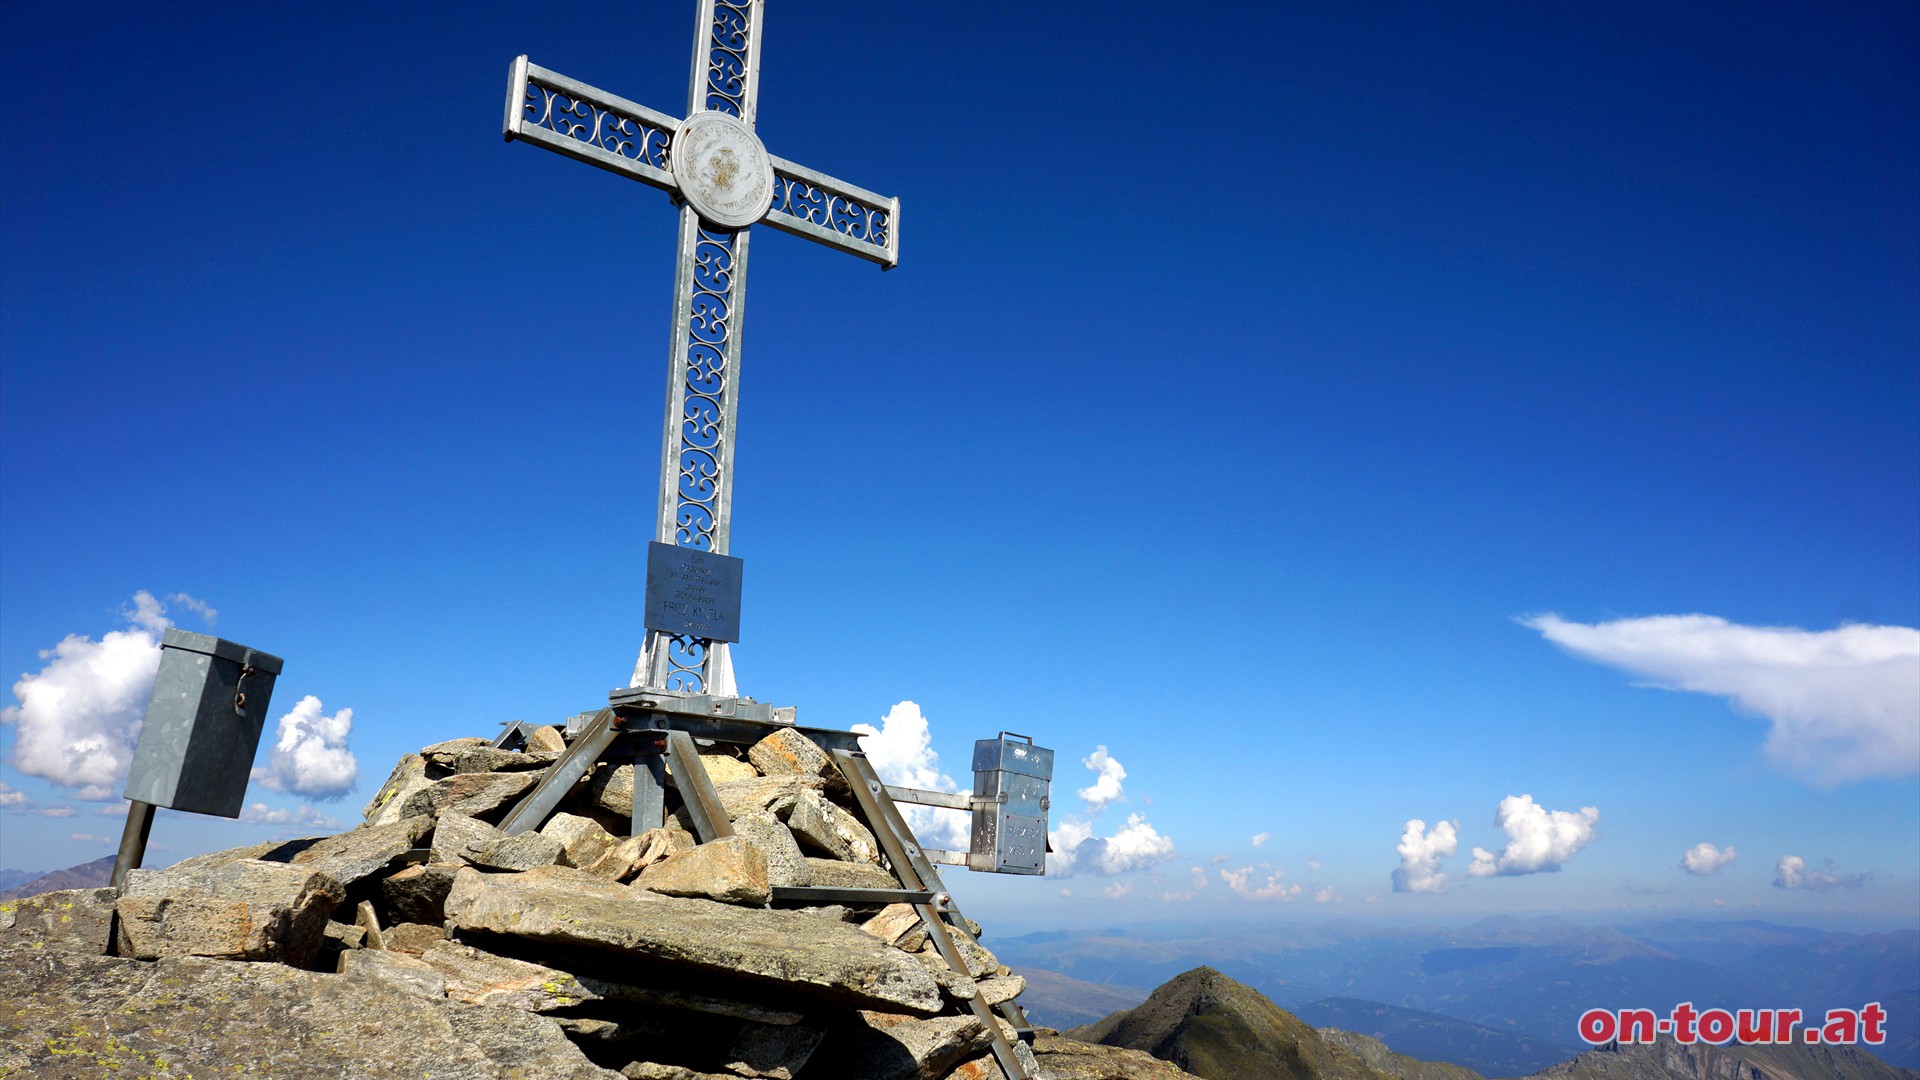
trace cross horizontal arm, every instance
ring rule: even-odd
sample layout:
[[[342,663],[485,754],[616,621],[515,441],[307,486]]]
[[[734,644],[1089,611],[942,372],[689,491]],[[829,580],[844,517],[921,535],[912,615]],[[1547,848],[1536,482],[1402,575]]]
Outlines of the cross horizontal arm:
[[[669,145],[679,119],[533,64],[523,55],[516,59],[511,70],[503,133],[508,141],[520,139],[673,193],[679,188],[669,169]]]
[[[890,269],[898,263],[900,202],[778,157],[772,157],[774,195],[771,209],[762,222],[767,226],[854,254]]]
[[[526,141],[675,194],[679,189],[670,167],[671,141],[681,122],[676,118],[544,68],[520,56],[511,69],[503,128],[505,139]],[[770,154],[774,177],[772,202],[762,221],[767,226],[853,254],[889,269],[898,263],[900,202]]]

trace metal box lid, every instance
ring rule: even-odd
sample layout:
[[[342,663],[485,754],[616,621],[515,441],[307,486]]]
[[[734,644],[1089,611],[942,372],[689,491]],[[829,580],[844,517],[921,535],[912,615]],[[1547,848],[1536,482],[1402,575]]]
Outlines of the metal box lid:
[[[997,738],[976,741],[972,765],[973,772],[1004,771],[1046,779],[1051,779],[1054,751],[1034,745],[1030,737],[1001,732]]]
[[[281,673],[283,665],[282,658],[254,650],[245,646],[213,636],[170,628],[164,631],[161,644],[163,648],[175,648],[207,655],[252,667],[258,671],[276,676]]]

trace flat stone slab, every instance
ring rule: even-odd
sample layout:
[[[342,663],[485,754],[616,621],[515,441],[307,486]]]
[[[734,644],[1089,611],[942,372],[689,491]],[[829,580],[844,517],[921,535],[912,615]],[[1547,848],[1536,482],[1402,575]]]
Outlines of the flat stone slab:
[[[581,871],[555,866],[509,875],[483,875],[467,868],[459,871],[445,905],[450,926],[461,930],[510,935],[533,941],[628,953],[648,960],[700,970],[866,1007],[933,1013],[942,1006],[939,986],[924,964],[852,926],[783,911],[734,906],[706,900],[663,896],[608,881]]]
[[[620,1074],[594,1066],[550,1019],[513,1009],[467,1005],[354,977],[303,971],[279,965],[187,958],[142,961],[0,946],[0,984],[8,988],[0,1003],[0,1074],[53,1078],[119,1075],[165,1078],[232,1076],[237,1063],[245,1063],[246,1075],[287,1080],[546,1080],[618,1080]]]
[[[400,810],[400,816],[458,814],[476,817],[502,810],[509,803],[519,798],[538,781],[540,773],[523,771],[508,773],[467,773],[432,782],[407,797]]]
[[[447,981],[441,973],[417,958],[403,953],[364,949],[343,951],[339,960],[339,973],[354,978],[370,981],[394,989],[434,998],[447,997]]]
[[[422,952],[421,961],[444,976],[444,993],[451,998],[473,1004],[509,1006],[532,1012],[542,1012],[571,1007],[601,996],[583,987],[572,974],[530,962],[498,955],[443,939],[432,943]]]
[[[381,870],[413,848],[434,826],[434,818],[422,815],[399,819],[389,824],[364,826],[320,840],[293,856],[292,864],[324,872],[347,887]]]
[[[1192,1075],[1169,1063],[1155,1058],[1142,1051],[1087,1043],[1058,1036],[1041,1035],[1034,1040],[1033,1049],[1043,1080],[1192,1080]],[[982,1070],[981,1075],[999,1080],[1003,1076],[995,1065],[990,1073]],[[990,1057],[984,1064],[994,1065]]]

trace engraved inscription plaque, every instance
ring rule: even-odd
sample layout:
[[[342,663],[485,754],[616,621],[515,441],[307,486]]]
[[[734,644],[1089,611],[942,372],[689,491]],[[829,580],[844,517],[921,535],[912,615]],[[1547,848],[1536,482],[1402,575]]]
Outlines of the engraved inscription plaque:
[[[743,560],[707,551],[654,542],[649,542],[644,621],[647,629],[723,642],[738,642]]]
[[[702,111],[684,120],[672,138],[669,164],[685,200],[705,221],[729,229],[743,228],[759,221],[770,209],[773,187],[771,160],[757,136],[745,123],[725,113]]]

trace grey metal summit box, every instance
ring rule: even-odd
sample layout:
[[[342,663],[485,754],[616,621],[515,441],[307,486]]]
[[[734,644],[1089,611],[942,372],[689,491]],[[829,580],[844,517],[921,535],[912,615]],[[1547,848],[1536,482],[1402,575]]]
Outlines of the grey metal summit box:
[[[974,870],[1033,875],[1044,874],[1053,751],[1033,745],[1032,738],[1003,732],[997,738],[976,741],[973,760],[974,800],[969,865]]]
[[[161,660],[124,794],[127,799],[180,810],[233,818],[239,815],[275,679],[282,669],[282,659],[220,638],[168,628],[163,635]]]

